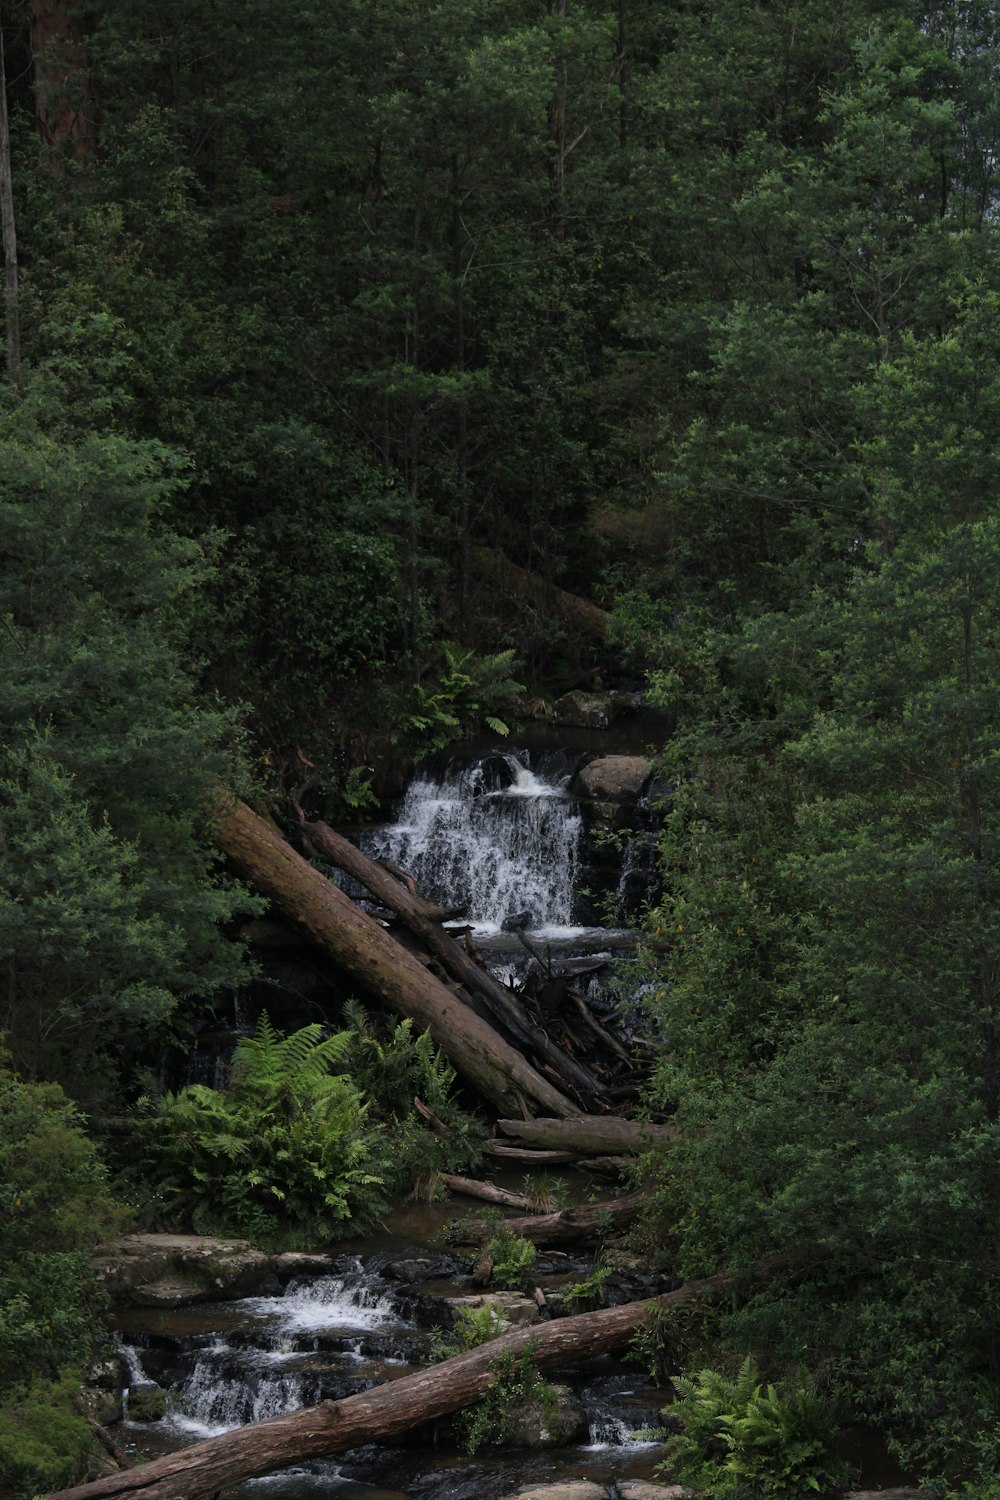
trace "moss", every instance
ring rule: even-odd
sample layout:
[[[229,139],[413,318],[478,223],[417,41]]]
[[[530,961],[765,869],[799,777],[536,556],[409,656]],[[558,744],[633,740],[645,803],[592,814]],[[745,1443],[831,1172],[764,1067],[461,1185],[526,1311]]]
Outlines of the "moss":
[[[66,1371],[55,1381],[39,1380],[17,1393],[9,1393],[6,1404],[0,1407],[0,1491],[17,1499],[68,1486],[84,1478],[97,1453],[91,1427],[74,1407],[79,1394],[79,1381],[73,1373]]]

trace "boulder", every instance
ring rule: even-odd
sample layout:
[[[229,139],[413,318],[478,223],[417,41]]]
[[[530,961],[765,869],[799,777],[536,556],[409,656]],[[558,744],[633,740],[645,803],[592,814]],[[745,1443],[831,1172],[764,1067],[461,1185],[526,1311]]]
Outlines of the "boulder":
[[[272,1273],[282,1285],[297,1277],[306,1277],[330,1275],[333,1265],[333,1257],[322,1253],[292,1252],[284,1252],[270,1256],[270,1268]]]
[[[645,783],[652,772],[652,762],[647,757],[630,755],[613,755],[593,760],[578,772],[575,789],[579,795],[599,801],[609,801],[616,802],[637,800]]]
[[[586,1434],[587,1423],[581,1402],[576,1394],[569,1386],[557,1384],[549,1387],[555,1397],[551,1403],[527,1402],[512,1408],[506,1415],[505,1442],[515,1447],[538,1449],[561,1446]]]
[[[514,932],[531,928],[535,923],[535,915],[529,908],[521,911],[509,914],[502,920],[501,930],[505,932]]]
[[[857,1491],[851,1492],[845,1496],[843,1500],[927,1500],[926,1492],[915,1488],[900,1487],[902,1488],[888,1488],[877,1490]]]
[[[695,1492],[678,1484],[662,1484],[649,1481],[635,1480],[620,1481],[617,1487],[620,1500],[694,1500]]]
[[[607,730],[618,715],[611,694],[577,691],[573,691],[557,699],[552,707],[552,719],[563,726]]]
[[[569,1480],[524,1489],[504,1500],[608,1500],[608,1490],[606,1486],[592,1481],[580,1480]]]
[[[215,1239],[194,1235],[164,1234],[137,1234],[124,1237],[110,1246],[97,1258],[96,1265],[113,1305],[173,1308],[192,1305],[198,1302],[235,1299],[254,1292],[272,1272],[271,1258],[245,1241]]]
[[[452,1314],[453,1319],[457,1318],[462,1308],[477,1310],[490,1303],[499,1305],[505,1332],[507,1328],[533,1323],[539,1320],[539,1310],[534,1298],[518,1292],[499,1290],[489,1292],[442,1298],[441,1301]]]

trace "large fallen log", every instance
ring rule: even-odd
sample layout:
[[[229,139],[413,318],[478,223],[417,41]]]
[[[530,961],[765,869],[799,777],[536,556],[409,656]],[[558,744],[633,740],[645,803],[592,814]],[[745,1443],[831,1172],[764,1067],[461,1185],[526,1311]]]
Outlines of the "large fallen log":
[[[598,1203],[577,1205],[556,1212],[504,1219],[503,1227],[518,1236],[540,1245],[599,1243],[607,1236],[628,1227],[638,1219],[643,1207],[649,1200],[649,1192],[639,1191]],[[449,1237],[453,1243],[474,1244],[484,1237],[482,1225],[475,1220],[453,1221],[449,1228]],[[487,1233],[494,1234],[496,1228],[490,1228]]]
[[[514,563],[497,549],[478,546],[471,549],[471,559],[480,575],[494,582],[506,593],[512,593],[529,601],[544,615],[560,617],[576,632],[590,638],[605,639],[608,628],[609,614],[600,607],[545,580]]]
[[[488,1344],[402,1378],[337,1401],[330,1401],[193,1444],[178,1452],[55,1494],[51,1500],[198,1500],[246,1480],[298,1463],[337,1453],[367,1443],[391,1439],[416,1426],[448,1414],[481,1398],[494,1380],[500,1357],[525,1354],[538,1369],[559,1368],[629,1344],[636,1330],[664,1309],[748,1291],[796,1263],[784,1256],[766,1259],[744,1272],[724,1272],[655,1298],[517,1329]]]
[[[548,1149],[572,1151],[580,1155],[637,1155],[658,1144],[665,1144],[677,1138],[675,1127],[663,1124],[649,1124],[612,1116],[562,1116],[557,1119],[538,1118],[533,1120],[499,1119],[496,1127],[505,1135],[512,1136],[531,1145]]]
[[[212,838],[242,874],[312,935],[364,989],[390,1007],[426,1027],[457,1069],[500,1109],[511,1109],[519,1114],[539,1108],[558,1116],[574,1114],[574,1106],[466,1004],[290,846],[272,826],[239,800],[219,800],[211,827]]]
[[[541,1030],[533,1025],[510,993],[440,926],[439,908],[421,898],[413,883],[402,884],[398,874],[385,869],[324,822],[302,822],[302,834],[321,857],[348,873],[402,920],[444,967],[471,995],[481,997],[491,1017],[499,1023],[516,1042],[527,1047],[554,1070],[561,1080],[587,1100],[601,1095],[601,1086],[589,1071],[557,1047]]]

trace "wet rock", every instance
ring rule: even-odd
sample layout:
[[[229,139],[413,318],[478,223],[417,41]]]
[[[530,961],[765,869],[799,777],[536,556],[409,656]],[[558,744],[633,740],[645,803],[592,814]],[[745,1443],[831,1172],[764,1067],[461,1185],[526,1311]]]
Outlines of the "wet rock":
[[[387,1277],[411,1285],[434,1280],[453,1279],[463,1274],[462,1264],[455,1257],[446,1255],[414,1256],[391,1262],[384,1266],[382,1274]]]
[[[124,1360],[119,1356],[115,1355],[91,1365],[81,1399],[86,1415],[104,1427],[123,1420],[123,1396],[129,1382],[128,1370]]]
[[[488,1304],[499,1304],[504,1324],[508,1326],[522,1326],[539,1320],[539,1310],[533,1298],[518,1292],[500,1290],[487,1293],[470,1294],[454,1297],[438,1299],[451,1313],[453,1323],[462,1308],[477,1310]]]
[[[501,930],[507,932],[513,932],[529,928],[534,924],[535,918],[534,913],[529,909],[506,915],[501,924]]]
[[[271,1272],[271,1258],[244,1241],[227,1241],[192,1235],[162,1234],[138,1234],[125,1237],[111,1245],[97,1260],[97,1268],[113,1304],[168,1308],[177,1308],[208,1300],[226,1300],[245,1296],[256,1290]]]
[[[926,1492],[913,1488],[890,1488],[875,1490],[851,1492],[845,1496],[843,1500],[926,1500]]]
[[[573,691],[558,699],[552,706],[551,717],[557,723],[571,727],[591,728],[607,730],[619,713],[614,704],[614,695],[610,693],[591,693],[580,691]]]
[[[484,793],[501,791],[512,785],[515,779],[515,769],[504,755],[491,755],[483,758],[479,765],[479,783],[473,791],[476,796]]]
[[[333,1257],[319,1253],[286,1252],[270,1257],[270,1267],[274,1277],[283,1285],[295,1278],[326,1275],[330,1273],[333,1263]]]
[[[649,1481],[629,1480],[619,1482],[617,1487],[620,1500],[694,1500],[695,1492],[678,1484],[661,1484]]]
[[[607,1500],[608,1490],[605,1486],[591,1481],[579,1480],[571,1480],[522,1489],[504,1500]]]
[[[505,1444],[532,1449],[555,1447],[571,1442],[587,1433],[587,1421],[582,1405],[576,1394],[570,1387],[560,1384],[549,1387],[555,1397],[551,1403],[531,1402],[513,1408],[506,1416]]]
[[[579,795],[601,801],[633,801],[638,799],[644,785],[652,772],[652,761],[646,757],[631,755],[614,755],[601,757],[591,761],[577,773],[575,788]]]
[[[162,1420],[168,1413],[168,1397],[165,1391],[154,1385],[132,1386],[129,1395],[128,1405],[130,1420],[141,1423],[149,1423]]]

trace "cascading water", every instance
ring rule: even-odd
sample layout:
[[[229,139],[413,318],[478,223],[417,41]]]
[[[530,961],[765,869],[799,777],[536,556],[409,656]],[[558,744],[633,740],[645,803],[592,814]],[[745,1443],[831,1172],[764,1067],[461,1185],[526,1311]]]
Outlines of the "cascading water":
[[[389,1291],[379,1279],[355,1260],[341,1275],[290,1281],[283,1296],[247,1298],[240,1304],[250,1329],[242,1337],[220,1336],[204,1341],[191,1351],[169,1419],[175,1431],[187,1438],[210,1437],[243,1425],[286,1413],[367,1384],[384,1375],[384,1365],[401,1362],[378,1351],[365,1353],[365,1340],[376,1330],[402,1330],[408,1326],[393,1305]],[[152,1385],[147,1369],[155,1365],[155,1356],[126,1343],[121,1349],[133,1385]]]
[[[468,766],[450,767],[439,781],[418,775],[405,796],[397,822],[368,837],[367,851],[398,863],[413,876],[423,894],[442,903],[469,902],[468,917],[481,937],[498,931],[511,914],[528,915],[524,925],[546,937],[571,926],[583,828],[579,807],[568,795],[568,776],[550,777],[529,768],[524,752],[499,752]]]

